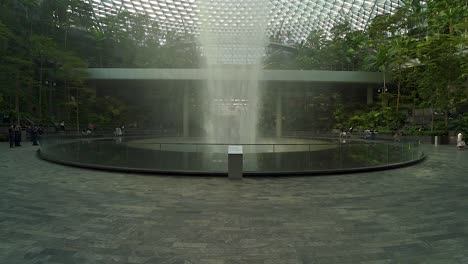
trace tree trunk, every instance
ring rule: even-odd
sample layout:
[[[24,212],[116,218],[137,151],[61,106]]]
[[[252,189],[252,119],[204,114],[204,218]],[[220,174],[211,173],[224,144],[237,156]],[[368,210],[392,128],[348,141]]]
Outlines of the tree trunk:
[[[384,68],[383,73],[383,84],[384,84],[381,95],[382,96],[381,101],[382,99],[382,112],[384,108],[385,93],[386,89],[386,73]]]
[[[48,100],[47,107],[49,119],[52,115],[52,91],[53,90],[50,88],[54,86],[49,83],[48,88]]]
[[[20,87],[19,89],[20,83],[20,74],[18,70],[17,75],[16,85],[15,94],[15,104],[16,120],[17,125],[21,124],[20,123],[20,115],[19,97],[19,93]]]
[[[70,26],[66,25],[64,35],[64,48],[66,51],[67,47],[68,33],[69,27]]]
[[[42,92],[43,74],[43,61],[42,56],[41,54],[40,71],[40,76],[39,93],[39,102],[38,111],[40,120],[42,123]]]
[[[63,45],[65,49],[67,49],[67,45],[68,35],[68,26],[65,30],[65,37],[64,44]]]
[[[71,98],[70,88],[69,88],[67,79],[65,78],[64,82],[65,90],[65,102],[70,102]],[[70,121],[71,121],[71,113],[72,108],[68,106],[66,108],[66,112],[67,122]],[[62,117],[63,119],[63,116]]]
[[[80,131],[79,126],[79,100],[78,102],[79,94],[79,90],[77,86],[76,91],[76,96],[75,100],[76,106],[76,125],[77,133],[79,134]]]
[[[383,93],[385,93],[386,87],[386,74],[384,69],[383,76],[383,80],[384,78],[383,82],[384,86],[383,91]]]
[[[445,128],[448,132],[448,117],[450,101],[451,96],[450,95],[451,91],[451,87],[449,83],[448,82],[446,91],[447,93],[447,97],[449,100],[449,101],[446,106],[446,108],[444,112],[445,113],[444,118]]]
[[[79,129],[79,106],[77,101],[76,104],[76,129],[78,134],[80,130]]]
[[[445,124],[445,129],[448,130],[448,109],[447,109],[443,112],[445,112],[444,120]]]
[[[401,91],[401,78],[402,80],[401,71],[401,65],[399,65],[398,70],[399,74],[397,86],[397,100],[396,111],[398,114],[399,110],[400,103]]]
[[[401,93],[400,92],[401,85],[401,81],[399,78],[397,86],[397,97],[396,112],[399,112],[400,100]]]
[[[434,129],[434,110],[435,109],[431,108],[431,133]]]

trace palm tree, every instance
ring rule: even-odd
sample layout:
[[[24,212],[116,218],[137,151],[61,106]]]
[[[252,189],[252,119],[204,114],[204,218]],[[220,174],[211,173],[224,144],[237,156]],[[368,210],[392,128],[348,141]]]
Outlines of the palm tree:
[[[386,79],[387,73],[390,68],[392,60],[391,59],[391,54],[390,47],[385,45],[381,45],[374,53],[365,58],[364,63],[364,69],[374,71],[378,71],[382,72],[383,76],[383,83],[384,87],[383,92],[384,94],[387,89],[386,84]]]

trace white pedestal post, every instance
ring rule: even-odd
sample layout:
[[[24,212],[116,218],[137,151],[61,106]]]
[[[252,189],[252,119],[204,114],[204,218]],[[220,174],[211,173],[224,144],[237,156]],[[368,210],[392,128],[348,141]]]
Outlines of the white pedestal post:
[[[231,180],[241,180],[243,176],[243,147],[241,146],[228,146],[228,178]]]

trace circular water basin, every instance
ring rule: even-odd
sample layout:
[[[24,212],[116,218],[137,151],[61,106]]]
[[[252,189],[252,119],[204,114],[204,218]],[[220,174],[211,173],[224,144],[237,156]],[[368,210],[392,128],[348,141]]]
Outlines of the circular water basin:
[[[413,164],[424,159],[424,154],[416,142],[402,142],[348,141],[344,143],[337,139],[311,138],[261,138],[254,144],[221,144],[208,141],[200,138],[163,137],[144,137],[67,138],[67,139],[50,137],[42,140],[39,155],[45,159],[64,164],[98,169],[166,174],[209,175],[226,175],[228,166],[228,146],[233,145],[241,145],[243,150],[243,170],[245,175],[311,175],[344,173],[395,168]]]

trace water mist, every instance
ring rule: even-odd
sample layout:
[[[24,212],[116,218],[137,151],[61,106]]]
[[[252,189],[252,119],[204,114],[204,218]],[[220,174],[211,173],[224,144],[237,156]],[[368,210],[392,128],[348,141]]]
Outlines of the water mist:
[[[250,144],[255,143],[257,134],[258,112],[258,107],[261,96],[259,92],[259,79],[262,67],[262,60],[266,44],[265,31],[267,27],[269,7],[269,0],[217,0],[215,6],[212,0],[200,0],[200,39],[203,55],[206,60],[207,81],[202,99],[206,104],[203,127],[207,133],[207,142],[235,144]],[[252,21],[248,17],[256,17],[257,23],[248,24],[244,21]]]

